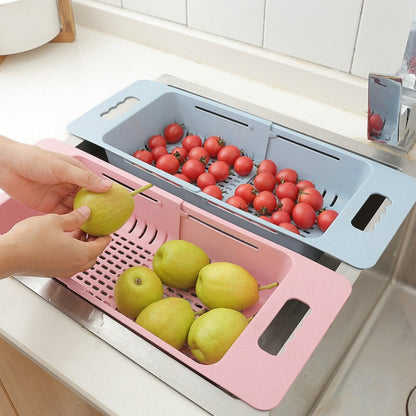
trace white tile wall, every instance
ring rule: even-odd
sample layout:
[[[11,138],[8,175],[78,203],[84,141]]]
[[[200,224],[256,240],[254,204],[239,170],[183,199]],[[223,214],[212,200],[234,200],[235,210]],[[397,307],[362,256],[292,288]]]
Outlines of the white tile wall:
[[[257,46],[262,47],[264,15],[265,0],[187,0],[188,22],[188,26],[197,29]]]
[[[265,25],[264,48],[344,71],[348,72],[351,65],[361,10],[363,0],[299,0],[295,1],[279,0],[267,0]]]
[[[366,78],[369,72],[393,73],[399,68],[413,15],[416,8],[416,0],[298,0],[294,1],[282,0],[95,0],[141,13],[168,20],[199,30],[298,58]]]
[[[164,19],[182,24],[186,24],[186,0],[122,0],[123,8]]]
[[[408,37],[413,15],[416,9],[416,0],[401,0],[398,2],[390,0],[365,0],[352,69],[352,73],[366,78],[370,72],[375,72],[389,74],[393,74],[399,69]]]

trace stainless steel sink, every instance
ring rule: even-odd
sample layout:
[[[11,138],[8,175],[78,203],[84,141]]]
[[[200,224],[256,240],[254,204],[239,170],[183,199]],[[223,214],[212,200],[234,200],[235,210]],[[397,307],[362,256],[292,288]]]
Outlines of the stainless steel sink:
[[[329,383],[324,389],[311,414],[315,416],[332,415],[342,416],[351,415],[376,415],[380,416],[405,415],[416,416],[416,397],[413,390],[416,385],[416,230],[416,211],[414,208],[375,269],[360,272],[359,281],[374,281],[375,291],[382,290],[381,295],[353,342],[344,356]],[[361,302],[366,302],[366,298],[362,297]]]
[[[416,416],[416,395],[414,391],[416,382],[416,212],[414,208],[374,268],[366,270],[357,270],[341,263],[337,268],[338,272],[350,278],[353,283],[353,290],[352,294],[312,357],[275,413],[277,415],[341,416],[362,415],[393,416],[399,415]]]
[[[103,313],[74,294],[67,293],[67,289],[53,280],[25,278],[18,279],[70,316],[86,328],[116,348],[124,348],[122,352],[138,364],[156,372],[161,379],[211,413],[217,415],[237,414],[241,415],[326,416],[363,415],[392,416],[401,415],[416,416],[416,337],[416,208],[414,207],[375,266],[367,270],[356,269],[324,254],[318,261],[348,278],[352,284],[352,294],[314,353],[278,407],[268,412],[261,412],[250,407],[179,364],[114,322]],[[268,112],[266,108],[258,108],[175,78],[166,76],[158,81],[176,86],[272,120],[288,127],[302,130],[333,144],[394,167],[416,177],[416,163],[407,155],[400,154],[372,143],[350,140],[300,123]],[[135,341],[126,349],[126,340],[135,336]],[[120,345],[121,337],[125,341]]]
[[[321,263],[347,277],[353,285],[352,294],[324,338],[280,405],[269,413],[273,415],[296,416],[342,416],[361,415],[394,416],[399,415],[416,416],[416,205],[411,211],[377,263],[373,268],[365,270],[356,269],[325,255],[320,259]],[[289,127],[313,134],[323,140],[397,169],[416,177],[416,163],[412,158],[412,148],[408,154],[377,144],[352,140],[322,130],[311,132],[311,126],[304,126],[298,121],[283,119],[282,123]],[[268,113],[266,108],[255,108],[249,104],[231,101],[219,94],[168,76],[161,78],[163,82],[233,105],[257,115],[279,122],[279,115]]]

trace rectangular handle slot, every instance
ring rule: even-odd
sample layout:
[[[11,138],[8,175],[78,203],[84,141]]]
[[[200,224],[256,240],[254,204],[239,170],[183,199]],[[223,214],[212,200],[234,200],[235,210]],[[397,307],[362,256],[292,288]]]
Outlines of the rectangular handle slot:
[[[272,355],[277,355],[287,341],[291,336],[299,324],[310,309],[308,305],[297,299],[289,299],[276,315],[266,329],[258,339],[258,344],[261,349]]]
[[[379,210],[383,207],[384,208],[392,203],[391,202],[390,199],[382,195],[376,193],[370,195],[354,217],[351,221],[351,224],[356,228],[362,231],[372,231],[374,228],[374,224],[380,220],[380,217],[385,210]],[[373,225],[371,227],[370,221]]]

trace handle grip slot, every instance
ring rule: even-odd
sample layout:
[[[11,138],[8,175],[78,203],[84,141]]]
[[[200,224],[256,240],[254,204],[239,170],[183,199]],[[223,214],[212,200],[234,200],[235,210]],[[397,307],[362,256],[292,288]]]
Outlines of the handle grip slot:
[[[382,212],[379,212],[380,208],[391,204],[391,200],[389,198],[377,193],[374,193],[369,196],[362,206],[358,211],[351,221],[352,226],[362,231],[371,231],[375,228],[370,225],[370,221],[373,224],[379,221],[381,216]]]
[[[287,301],[273,319],[259,338],[258,343],[259,347],[266,352],[273,355],[277,355],[287,341],[292,335],[310,309],[310,307],[305,303],[297,299],[293,298]]]

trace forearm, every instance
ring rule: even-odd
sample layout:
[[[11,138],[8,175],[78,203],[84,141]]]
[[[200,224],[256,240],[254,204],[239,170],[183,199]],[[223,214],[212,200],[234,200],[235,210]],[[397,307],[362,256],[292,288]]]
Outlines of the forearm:
[[[0,236],[0,279],[2,279],[18,273],[18,269],[17,267],[18,263],[19,251],[19,246],[8,235]]]
[[[21,275],[47,277],[69,277],[77,273],[88,269],[94,265],[97,258],[111,241],[111,237],[102,237],[86,241],[79,227],[87,220],[90,212],[86,206],[63,215],[49,214],[26,218],[16,224],[6,233],[0,236],[0,278],[15,275]]]
[[[13,161],[16,159],[16,155],[25,153],[25,149],[26,145],[14,141],[4,136],[0,135],[0,189],[8,183],[10,179],[11,169],[13,165]]]
[[[4,136],[0,135],[0,167],[8,166],[10,163],[10,158],[13,156],[11,155],[20,149],[18,148],[22,148],[27,145],[21,144],[23,143],[16,142]]]

